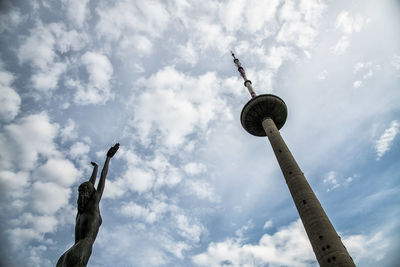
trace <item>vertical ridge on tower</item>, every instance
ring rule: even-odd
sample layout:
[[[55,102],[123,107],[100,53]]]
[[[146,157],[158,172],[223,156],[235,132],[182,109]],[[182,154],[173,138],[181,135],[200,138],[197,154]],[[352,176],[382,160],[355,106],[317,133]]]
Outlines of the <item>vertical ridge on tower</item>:
[[[245,81],[245,86],[248,88],[252,98],[244,107],[241,113],[241,123],[244,129],[251,134],[257,136],[267,136],[272,147],[300,217],[317,259],[320,266],[325,267],[331,266],[352,267],[356,267],[348,252],[330,221],[324,210],[286,144],[279,131],[286,122],[287,114],[287,107],[284,101],[280,98],[271,94],[263,94],[256,96],[252,87],[251,82],[247,79],[244,70],[238,60],[232,52],[233,58],[238,70]]]

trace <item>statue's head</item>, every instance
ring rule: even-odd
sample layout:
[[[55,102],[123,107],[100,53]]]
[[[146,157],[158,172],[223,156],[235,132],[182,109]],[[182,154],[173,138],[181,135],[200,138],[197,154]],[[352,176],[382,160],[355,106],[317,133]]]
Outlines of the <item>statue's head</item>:
[[[91,182],[87,181],[80,185],[78,191],[79,191],[78,202],[77,200],[78,208],[78,212],[81,213],[84,211],[89,200],[91,199],[95,192],[95,190],[94,186]]]

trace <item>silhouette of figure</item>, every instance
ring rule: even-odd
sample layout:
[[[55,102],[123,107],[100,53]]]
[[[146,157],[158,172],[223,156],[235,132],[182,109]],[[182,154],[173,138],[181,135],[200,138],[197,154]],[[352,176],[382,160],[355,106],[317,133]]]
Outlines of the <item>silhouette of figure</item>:
[[[109,149],[106,160],[103,167],[97,189],[94,188],[98,169],[98,165],[94,162],[90,162],[93,166],[93,171],[90,179],[79,186],[79,195],[77,203],[78,207],[78,212],[76,217],[75,234],[75,244],[61,256],[57,263],[56,267],[82,267],[86,266],[90,257],[92,252],[92,248],[102,221],[99,208],[99,204],[104,190],[105,182],[108,170],[109,161],[115,154],[119,147],[118,143]]]

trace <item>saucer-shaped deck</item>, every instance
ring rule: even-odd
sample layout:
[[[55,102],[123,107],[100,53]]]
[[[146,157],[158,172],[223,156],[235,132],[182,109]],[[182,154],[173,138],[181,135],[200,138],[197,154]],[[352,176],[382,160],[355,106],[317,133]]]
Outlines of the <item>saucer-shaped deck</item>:
[[[277,126],[278,130],[282,128],[286,120],[287,116],[287,108],[285,102],[280,98],[274,95],[270,94],[264,94],[256,97],[250,100],[244,107],[241,113],[241,123],[244,129],[251,134],[257,136],[267,136],[262,126],[262,122],[265,118],[270,117],[274,122]]]

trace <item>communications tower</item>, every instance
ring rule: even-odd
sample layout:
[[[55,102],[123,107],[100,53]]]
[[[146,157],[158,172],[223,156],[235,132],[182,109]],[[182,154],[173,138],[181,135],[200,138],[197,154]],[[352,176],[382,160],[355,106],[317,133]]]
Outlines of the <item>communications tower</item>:
[[[264,94],[257,96],[254,91],[251,81],[247,79],[245,72],[239,61],[232,51],[232,56],[237,67],[252,98],[244,107],[241,113],[241,123],[244,129],[249,133],[253,135],[262,137],[267,136],[272,147],[297,209],[317,259],[319,265],[323,267],[328,266],[355,266],[353,261],[321,205],[283,139],[279,131],[285,123],[287,116],[287,108],[285,102],[277,96],[270,94]]]

